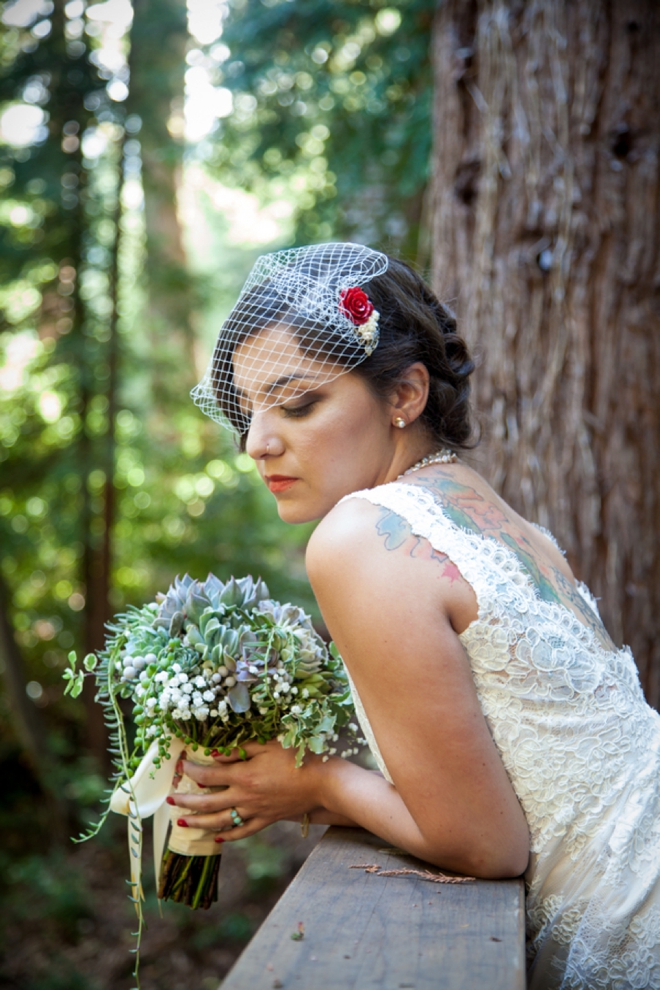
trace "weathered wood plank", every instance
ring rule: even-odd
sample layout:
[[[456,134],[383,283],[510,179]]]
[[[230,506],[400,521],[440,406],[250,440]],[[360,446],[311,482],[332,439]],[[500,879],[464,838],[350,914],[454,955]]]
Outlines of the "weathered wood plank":
[[[383,841],[360,829],[331,828],[327,832],[223,982],[221,990],[271,990],[278,987],[302,990],[450,990],[480,988],[487,990],[524,990],[524,891],[522,881],[479,881],[458,885],[439,885],[413,877],[382,877],[349,867],[356,864],[379,864],[384,870],[424,866],[410,857],[385,851]],[[297,941],[290,937],[304,924],[304,939]]]

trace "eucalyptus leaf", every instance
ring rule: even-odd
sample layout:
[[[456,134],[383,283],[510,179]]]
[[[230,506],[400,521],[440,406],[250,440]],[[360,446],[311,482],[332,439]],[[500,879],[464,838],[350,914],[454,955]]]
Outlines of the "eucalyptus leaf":
[[[97,668],[98,660],[94,653],[88,653],[83,660],[83,664],[85,668],[88,672],[92,672]]]

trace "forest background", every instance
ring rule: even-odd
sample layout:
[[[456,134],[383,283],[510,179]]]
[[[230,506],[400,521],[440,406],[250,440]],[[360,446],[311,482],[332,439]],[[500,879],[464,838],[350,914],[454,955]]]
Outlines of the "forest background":
[[[103,723],[90,691],[78,702],[63,697],[61,675],[67,652],[99,649],[111,614],[165,590],[176,573],[262,574],[275,596],[302,604],[319,618],[304,572],[302,551],[310,530],[282,525],[248,458],[191,404],[188,394],[205,369],[215,335],[257,255],[283,246],[349,238],[399,255],[430,276],[441,295],[455,306],[479,358],[476,398],[485,441],[476,463],[522,513],[554,529],[577,572],[596,591],[616,641],[632,643],[648,698],[660,702],[660,464],[658,264],[658,8],[651,1],[532,0],[528,3],[415,0],[132,0],[11,0],[0,5],[0,647],[1,908],[4,959],[0,987],[24,990],[122,990],[132,985],[123,821],[93,845],[72,847],[67,838],[97,812],[107,766]],[[150,894],[143,962],[144,990],[212,990],[309,849],[284,825],[231,849],[223,862],[220,904],[204,917],[166,904],[161,918]]]

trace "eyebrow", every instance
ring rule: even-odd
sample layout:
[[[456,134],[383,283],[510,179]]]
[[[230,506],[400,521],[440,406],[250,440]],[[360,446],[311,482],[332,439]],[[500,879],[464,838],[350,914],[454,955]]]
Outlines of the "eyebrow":
[[[321,376],[307,373],[295,373],[281,377],[267,386],[264,390],[265,394],[268,395],[279,388],[281,388],[293,381],[309,380],[310,381],[317,381]]]
[[[282,376],[266,386],[262,390],[265,395],[269,395],[278,389],[284,387],[293,381],[299,381],[303,380],[318,381],[322,376],[316,375],[306,372],[304,373],[294,373]],[[248,400],[247,394],[241,389],[238,386],[234,385],[235,390],[238,397],[243,399]]]

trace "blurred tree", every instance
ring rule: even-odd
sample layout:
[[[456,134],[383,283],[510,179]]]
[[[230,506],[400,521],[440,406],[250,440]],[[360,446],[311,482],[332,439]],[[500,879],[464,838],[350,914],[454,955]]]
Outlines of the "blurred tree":
[[[130,86],[126,106],[135,130],[139,126],[139,153],[142,164],[141,177],[144,194],[145,233],[144,280],[147,297],[145,315],[149,332],[152,385],[157,402],[169,401],[173,388],[181,392],[187,383],[191,388],[194,383],[194,364],[192,357],[191,316],[193,284],[186,260],[177,208],[177,199],[182,177],[185,54],[188,43],[186,0],[134,0],[129,55]],[[177,379],[172,383],[171,378],[173,371]]]
[[[0,211],[0,570],[8,592],[1,602],[6,689],[0,700],[0,760],[17,761],[19,743],[27,753],[43,750],[43,734],[64,760],[50,777],[60,783],[69,775],[71,793],[98,793],[80,786],[84,737],[100,756],[105,750],[99,709],[88,695],[85,722],[77,704],[63,698],[60,672],[69,648],[84,652],[101,646],[105,619],[129,601],[139,603],[167,587],[176,572],[261,573],[276,595],[313,606],[300,551],[306,534],[282,525],[251,464],[191,403],[187,392],[195,377],[189,316],[194,284],[186,269],[174,203],[183,152],[175,115],[181,113],[186,6],[173,2],[170,20],[162,19],[162,4],[141,4],[132,29],[158,38],[158,59],[145,42],[145,61],[134,51],[135,94],[130,92],[130,7],[123,22],[106,5],[6,3],[1,7],[3,26],[0,48],[0,181],[6,192]]]
[[[51,558],[62,535],[80,563],[75,585],[67,581],[62,598],[78,613],[84,604],[83,649],[94,649],[102,640],[109,575],[110,496],[95,495],[89,480],[95,472],[106,478],[111,446],[106,411],[115,386],[114,361],[108,361],[113,344],[114,308],[111,287],[116,249],[116,225],[109,218],[116,210],[116,176],[110,172],[100,184],[92,181],[82,150],[84,137],[94,121],[93,111],[105,103],[105,118],[113,119],[96,66],[88,59],[79,12],[61,2],[7,7],[4,18],[11,28],[6,32],[0,98],[12,101],[16,112],[42,116],[33,136],[3,147],[4,167],[14,206],[0,237],[0,264],[6,277],[4,329],[23,330],[36,324],[43,357],[49,355],[46,377],[58,389],[40,391],[38,377],[18,420],[15,416],[22,389],[7,397],[5,408],[15,427],[4,434],[1,453],[12,488],[4,491],[33,508],[34,527],[16,528],[16,516],[12,516],[12,540],[4,544],[8,550],[26,534],[18,555],[35,566],[35,557]],[[88,691],[88,740],[100,755],[105,749],[102,719]],[[41,517],[57,513],[59,502],[73,498],[76,517],[63,526],[41,528]],[[22,284],[30,286],[28,304],[16,311],[15,304]],[[30,543],[39,531],[49,544],[31,553]],[[3,562],[5,571],[16,568],[16,557],[9,553]],[[55,431],[39,427],[43,423],[58,423]],[[24,629],[25,645],[35,636]],[[29,417],[31,409],[41,415]]]
[[[221,44],[213,46],[205,62],[201,51],[193,62],[216,70],[216,81],[233,94],[233,111],[218,127],[213,162],[222,180],[260,190],[269,182],[271,196],[288,187],[296,191],[297,243],[353,237],[364,243],[376,243],[426,266],[429,261],[425,206],[430,146],[431,78],[429,46],[434,0],[404,0],[385,7],[380,2],[358,3],[347,0],[303,0],[294,4],[283,0],[231,0]]]
[[[651,0],[612,5],[601,0],[537,0],[523,5],[505,0],[447,0],[438,7],[434,44],[435,94],[434,265],[436,290],[446,298],[455,298],[467,338],[481,356],[475,395],[490,440],[481,467],[499,492],[521,513],[551,528],[564,546],[576,572],[600,599],[603,617],[615,639],[631,644],[650,703],[660,705],[660,459],[660,326],[657,297],[659,227],[660,77],[657,66],[660,8]]]

